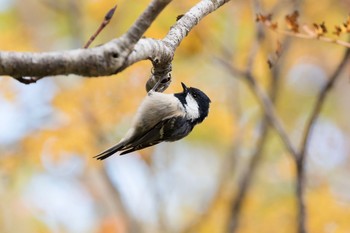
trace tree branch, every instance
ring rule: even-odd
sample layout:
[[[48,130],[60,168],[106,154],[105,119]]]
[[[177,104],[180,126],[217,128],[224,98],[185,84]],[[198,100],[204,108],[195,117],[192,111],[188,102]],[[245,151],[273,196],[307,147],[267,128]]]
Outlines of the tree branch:
[[[0,52],[0,75],[9,75],[15,78],[30,76],[40,77],[56,75],[62,75],[75,74],[89,77],[96,76],[110,75],[116,73],[122,66],[128,54],[128,49],[125,48],[126,42],[119,39],[115,39],[99,47],[88,49],[79,49],[60,52],[33,53],[29,52]]]
[[[119,72],[126,68],[124,64],[137,41],[147,29],[158,15],[171,0],[154,0],[138,19],[126,34],[103,45],[95,48],[87,49],[80,49],[58,52],[35,53],[27,52],[0,52],[0,75],[9,75],[20,81],[27,80],[31,80],[21,78],[27,76],[41,78],[46,76],[74,74],[89,77],[94,77],[111,75]]]
[[[285,146],[290,153],[295,159],[297,156],[297,152],[284,128],[280,119],[277,115],[274,107],[271,101],[263,91],[259,84],[256,81],[252,74],[248,73],[247,75],[246,73],[246,79],[248,82],[251,88],[262,106],[262,107],[267,118],[282,140]]]
[[[117,7],[117,5],[114,6],[114,7],[109,10],[105,16],[103,21],[100,25],[96,32],[92,35],[88,41],[84,46],[85,49],[89,47],[90,45],[96,38],[104,28],[108,25],[112,18]]]
[[[164,42],[174,50],[179,46],[182,40],[186,37],[193,27],[197,25],[201,19],[202,19],[207,15],[214,11],[230,0],[202,0],[197,4],[193,7],[176,22],[176,24],[172,26],[170,30],[163,40]]]
[[[261,122],[261,126],[259,132],[258,140],[256,143],[256,147],[248,163],[247,168],[243,172],[243,174],[239,181],[238,186],[239,188],[232,202],[231,207],[231,214],[228,226],[228,232],[232,233],[237,232],[240,222],[241,211],[246,198],[247,194],[252,182],[256,171],[263,154],[266,144],[268,140],[269,130],[269,122],[268,118],[264,115]],[[246,70],[251,72],[256,56],[256,54],[261,44],[265,38],[264,31],[257,24],[256,29],[256,38],[247,61]],[[269,91],[269,97],[271,100],[272,104],[274,104],[277,98],[277,94],[280,75],[279,71],[278,66],[272,69],[270,80]],[[258,1],[253,1],[255,13],[260,10],[260,5]],[[288,38],[280,43],[288,47],[289,42]]]
[[[141,60],[150,59],[153,65],[153,73],[146,85],[146,91],[150,90],[158,80],[163,80],[162,83],[157,91],[163,91],[170,85],[171,79],[171,73],[172,67],[171,63],[173,59],[176,49],[192,29],[192,28],[198,24],[200,20],[210,13],[214,11],[230,0],[202,0],[181,17],[171,28],[167,35],[162,40],[150,39],[151,38],[142,39],[136,44],[134,50],[130,55],[124,66],[129,66],[132,64]]]
[[[160,13],[172,0],[153,0],[148,6],[146,10],[142,13],[136,21],[124,35],[129,42],[134,45],[138,42],[145,32]]]
[[[296,189],[297,203],[299,207],[298,210],[298,223],[299,233],[306,233],[306,218],[305,199],[304,195],[305,191],[305,161],[306,153],[309,142],[311,138],[311,134],[312,130],[321,111],[328,93],[331,89],[337,80],[348,61],[350,57],[350,49],[347,49],[341,61],[338,66],[334,72],[330,77],[327,82],[320,91],[317,100],[315,104],[308,120],[305,127],[300,149],[296,162],[297,176]]]
[[[295,37],[296,38],[314,40],[318,40],[329,43],[333,43],[345,47],[350,48],[350,43],[339,39],[326,36],[327,32],[327,28],[323,22],[322,26],[322,27],[320,31],[320,26],[315,23],[312,29],[307,25],[301,25],[301,28],[298,22],[293,19],[291,27],[296,27],[291,29],[278,29],[278,22],[272,22],[269,16],[265,16],[261,14],[257,14],[257,21],[262,22],[266,27],[279,34]],[[347,27],[348,22],[341,24],[341,26],[335,25],[336,30],[332,33],[339,37],[342,32],[341,27]],[[303,29],[300,33],[299,28]]]
[[[171,28],[169,32],[164,39],[160,40],[147,38],[141,39],[142,36],[159,14],[172,0],[153,0],[147,8],[125,34],[118,38],[98,47],[89,49],[81,49],[59,52],[33,53],[27,52],[0,52],[0,75],[8,75],[13,77],[19,81],[27,84],[32,83],[46,76],[74,74],[89,77],[107,76],[115,74],[122,71],[129,66],[141,60],[150,59],[153,65],[153,71],[149,80],[146,85],[147,90],[151,89],[158,80],[163,81],[156,91],[163,91],[170,85],[172,65],[171,64],[176,49],[189,32],[201,19],[221,6],[230,0],[202,0],[192,8],[180,19]]]
[[[274,107],[270,99],[264,92],[260,86],[256,81],[255,77],[249,71],[245,72],[240,71],[236,69],[230,64],[226,61],[221,59],[218,59],[221,65],[222,64],[232,75],[236,76],[237,74],[242,77],[244,77],[252,91],[256,96],[269,122],[273,127],[281,139],[284,144],[286,148],[291,154],[294,158],[298,158],[298,154],[289,137],[284,128],[280,119],[277,115]]]
[[[309,118],[306,125],[301,144],[300,153],[300,159],[304,159],[303,157],[305,156],[307,147],[310,139],[310,135],[316,121],[321,111],[327,95],[340,75],[348,61],[350,57],[350,49],[347,49],[342,58],[341,61],[338,66],[334,72],[330,77],[325,85],[321,90],[319,93],[317,100]]]

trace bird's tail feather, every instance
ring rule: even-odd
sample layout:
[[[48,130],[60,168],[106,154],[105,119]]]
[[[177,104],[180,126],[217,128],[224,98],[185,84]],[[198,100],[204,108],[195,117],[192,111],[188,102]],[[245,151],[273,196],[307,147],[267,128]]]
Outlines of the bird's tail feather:
[[[119,144],[115,145],[108,149],[93,157],[99,160],[103,160],[114,154],[119,151],[124,147],[124,143],[117,143]]]

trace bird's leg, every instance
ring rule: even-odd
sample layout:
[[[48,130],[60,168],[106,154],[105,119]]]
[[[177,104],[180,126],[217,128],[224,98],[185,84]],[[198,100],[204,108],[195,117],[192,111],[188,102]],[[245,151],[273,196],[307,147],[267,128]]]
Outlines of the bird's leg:
[[[157,91],[158,88],[160,84],[165,83],[168,81],[168,77],[163,77],[159,79],[158,80],[151,90],[149,91],[155,91],[153,92]]]

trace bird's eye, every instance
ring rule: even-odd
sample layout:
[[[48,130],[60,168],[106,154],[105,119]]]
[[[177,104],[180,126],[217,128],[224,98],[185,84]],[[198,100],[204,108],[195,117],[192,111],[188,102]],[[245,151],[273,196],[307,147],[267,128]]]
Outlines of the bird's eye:
[[[198,97],[197,94],[193,93],[192,96],[196,99]]]

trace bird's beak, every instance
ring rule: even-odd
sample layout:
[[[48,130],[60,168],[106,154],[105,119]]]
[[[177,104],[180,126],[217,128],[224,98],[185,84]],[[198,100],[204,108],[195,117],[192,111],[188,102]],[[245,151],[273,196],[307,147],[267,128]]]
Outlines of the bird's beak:
[[[181,84],[183,88],[183,92],[187,93],[188,91],[188,89],[186,85],[182,82],[181,83]]]

